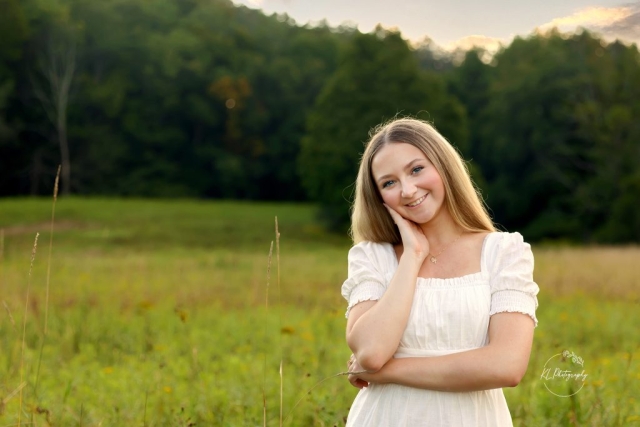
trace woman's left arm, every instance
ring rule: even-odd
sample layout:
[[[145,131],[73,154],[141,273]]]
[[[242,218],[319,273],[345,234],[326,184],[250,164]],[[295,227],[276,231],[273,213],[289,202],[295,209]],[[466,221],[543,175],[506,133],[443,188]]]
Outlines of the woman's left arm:
[[[393,383],[423,389],[454,392],[474,391],[516,386],[521,380],[527,369],[533,340],[534,322],[528,315],[512,312],[503,312],[491,316],[489,326],[489,345],[480,348],[443,356],[431,357],[393,358],[376,373],[365,373],[349,376],[349,380],[355,387],[362,388],[363,381],[371,383]],[[355,361],[350,368],[351,372],[362,371]]]

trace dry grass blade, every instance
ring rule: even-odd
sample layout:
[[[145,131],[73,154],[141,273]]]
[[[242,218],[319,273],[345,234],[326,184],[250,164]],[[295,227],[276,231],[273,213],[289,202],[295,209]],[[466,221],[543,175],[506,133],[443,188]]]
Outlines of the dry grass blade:
[[[283,423],[283,361],[281,357],[279,372],[280,378],[280,424],[279,422],[280,427],[282,427]]]
[[[20,374],[20,382],[22,385],[24,378],[24,350],[25,346],[26,326],[27,316],[28,312],[29,296],[31,281],[31,275],[37,249],[37,245],[39,234],[40,233],[36,233],[32,253],[28,277],[27,289],[25,301],[25,309],[23,319],[23,331],[21,349]],[[18,415],[18,427],[22,426],[21,425],[21,419],[23,399],[22,398],[22,388],[20,388],[19,414]]]
[[[282,299],[281,295],[280,278],[280,252],[279,247],[280,235],[278,227],[278,219],[276,215],[275,220],[276,250],[277,272],[278,301],[280,305],[279,312],[279,325],[280,331],[282,328],[282,322],[281,307]],[[283,355],[282,334],[280,334],[280,367],[279,371],[280,379],[280,403],[279,426],[282,427],[283,425]]]
[[[19,386],[4,398],[1,400],[3,406],[5,405],[17,394],[25,387],[27,383],[26,382],[22,382]]]
[[[145,392],[144,410],[143,417],[143,427],[147,427],[146,416],[147,418],[147,405],[149,392],[148,389]]]
[[[263,393],[263,423],[264,427],[266,427],[267,423],[267,411],[266,388],[267,357],[266,350],[267,346],[268,334],[268,310],[270,278],[271,271],[271,267],[273,248],[273,242],[272,240],[270,247],[268,258],[267,275],[265,298],[265,321],[264,342],[265,346],[264,353],[263,378],[263,385],[262,389]]]
[[[38,360],[38,366],[37,364],[34,392],[37,394],[42,356],[48,329],[48,318],[49,296],[50,283],[51,261],[53,236],[54,228],[55,210],[58,193],[61,166],[59,166],[57,172],[54,187],[51,219],[50,228],[50,234],[49,249],[47,265],[46,286],[45,309],[45,314],[44,327]]]
[[[2,271],[3,264],[4,250],[4,229],[0,229],[0,287],[2,287],[2,280],[3,276]],[[8,312],[11,319],[11,321],[15,329],[15,324],[12,317],[10,312],[5,302],[3,300],[3,303]]]
[[[45,309],[44,336],[48,335],[47,334],[48,326],[48,316],[49,298],[50,278],[51,264],[52,246],[54,227],[55,211],[59,185],[59,181],[61,169],[61,165],[59,165],[56,176],[54,187],[52,210],[51,220],[50,227],[50,235],[49,250],[47,267],[46,286]]]
[[[26,382],[22,382],[18,387],[5,397],[0,400],[0,417],[4,412],[4,410],[7,403],[26,386]]]
[[[16,324],[9,307],[8,307],[7,303],[3,300],[3,304],[6,310],[9,317],[11,323],[13,327],[15,332],[17,332],[17,329]]]

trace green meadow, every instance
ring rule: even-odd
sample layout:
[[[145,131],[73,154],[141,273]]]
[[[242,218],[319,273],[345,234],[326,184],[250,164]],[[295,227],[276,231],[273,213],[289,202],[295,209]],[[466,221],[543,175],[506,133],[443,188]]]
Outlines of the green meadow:
[[[102,199],[61,198],[57,201],[53,240],[51,234],[51,199],[0,199],[0,426],[338,426],[343,426],[356,391],[342,375],[350,353],[344,341],[345,303],[339,291],[346,274],[346,256],[350,243],[347,237],[325,234],[314,218],[314,206],[301,204],[175,200]],[[535,338],[528,372],[518,388],[504,389],[516,426],[613,426],[640,425],[640,331],[638,324],[640,293],[640,247],[577,247],[534,244],[536,263],[535,277],[541,289]],[[581,382],[543,379],[545,363],[576,364],[559,356],[565,349],[582,358],[586,379]],[[275,233],[276,216],[280,238]]]

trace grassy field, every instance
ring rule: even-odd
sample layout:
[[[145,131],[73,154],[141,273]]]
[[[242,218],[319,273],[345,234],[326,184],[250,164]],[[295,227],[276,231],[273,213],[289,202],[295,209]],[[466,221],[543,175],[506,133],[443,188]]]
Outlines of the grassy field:
[[[58,201],[50,264],[49,259],[51,200],[39,199],[0,199],[0,426],[262,426],[265,400],[268,426],[280,425],[280,364],[283,372],[283,424],[289,426],[342,426],[356,392],[343,377],[331,377],[343,371],[349,352],[344,341],[344,303],[339,290],[346,273],[346,253],[351,243],[344,237],[325,235],[313,219],[313,206],[232,202],[158,201],[65,198]],[[638,327],[640,292],[640,248],[582,248],[534,246],[537,281],[541,288],[535,341],[528,373],[518,388],[504,389],[516,426],[607,426],[640,425],[640,331]],[[582,357],[587,378],[582,389],[571,397],[558,397],[548,391],[541,376],[545,362],[567,349]],[[279,251],[275,248],[274,217],[279,220]],[[35,234],[40,233],[32,270],[30,266]],[[50,292],[47,305],[47,278],[50,265]],[[275,249],[269,262],[269,251],[272,240]]]

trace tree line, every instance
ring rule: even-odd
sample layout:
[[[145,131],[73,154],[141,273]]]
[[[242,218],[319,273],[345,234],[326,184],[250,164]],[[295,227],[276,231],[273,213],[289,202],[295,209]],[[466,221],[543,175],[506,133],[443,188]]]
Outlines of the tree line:
[[[640,55],[636,46],[606,42],[585,30],[568,36],[555,31],[518,38],[487,62],[482,51],[445,54],[427,42],[411,48],[399,33],[381,28],[365,35],[352,27],[299,26],[286,15],[267,15],[223,0],[0,0],[4,13],[0,17],[0,196],[50,194],[58,163],[62,165],[62,189],[64,194],[318,201],[322,220],[332,228],[345,229],[358,159],[371,126],[400,115],[428,119],[462,152],[495,220],[505,228],[521,230],[529,240],[560,239],[583,242],[640,242],[640,172],[636,167],[640,151]]]

